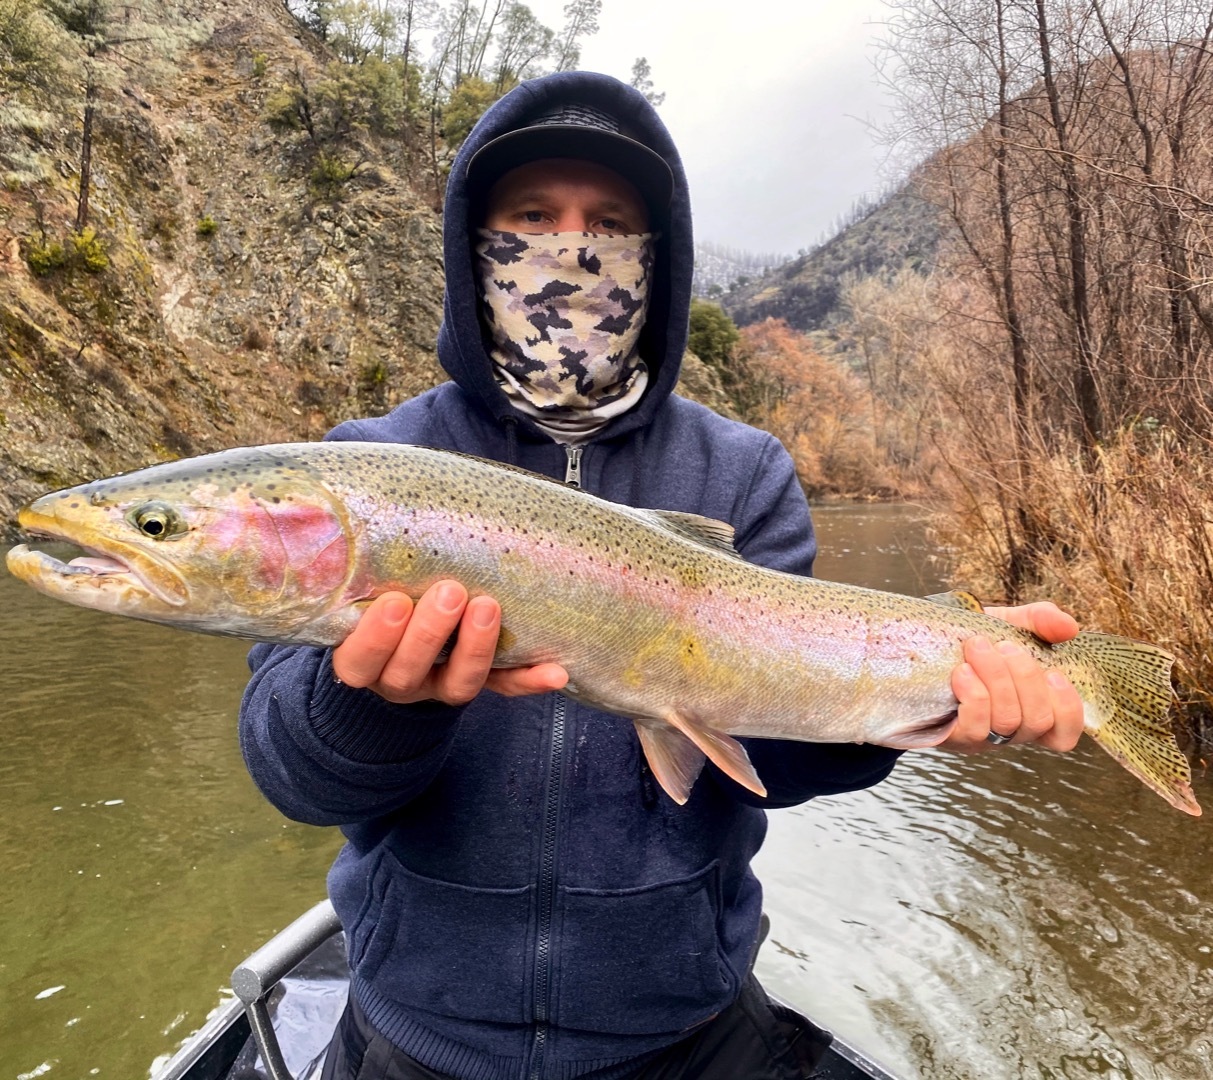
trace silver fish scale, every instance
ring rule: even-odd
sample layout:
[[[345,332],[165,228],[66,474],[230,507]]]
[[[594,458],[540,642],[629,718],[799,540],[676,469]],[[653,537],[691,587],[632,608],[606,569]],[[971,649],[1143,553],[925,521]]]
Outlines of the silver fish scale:
[[[954,635],[922,627],[921,614],[939,615],[936,605],[842,586],[833,587],[761,568],[669,529],[654,512],[618,506],[544,477],[460,455],[408,446],[331,443],[292,451],[329,485],[365,528],[370,541],[365,558],[375,563],[374,577],[410,583],[414,595],[442,576],[456,577],[474,593],[492,594],[503,604],[506,644],[497,658],[502,665],[558,659],[569,668],[583,698],[636,716],[676,708],[702,714],[728,710],[731,724],[753,715],[744,733],[765,734],[793,723],[812,726],[822,737],[855,739],[884,711],[897,727],[938,719],[952,708],[945,680],[930,678],[931,690],[865,673],[862,652],[873,638],[872,603],[881,596],[887,609],[877,617],[881,626],[910,626],[922,639],[922,667],[928,675],[954,663]],[[866,680],[888,709],[870,700],[856,707],[853,682]],[[815,629],[825,611],[833,621],[832,636]],[[808,677],[816,684],[813,705],[806,706],[804,688]],[[897,660],[902,675],[917,662],[902,651]],[[794,645],[807,637],[819,646],[812,655]],[[482,554],[495,537],[496,556]]]

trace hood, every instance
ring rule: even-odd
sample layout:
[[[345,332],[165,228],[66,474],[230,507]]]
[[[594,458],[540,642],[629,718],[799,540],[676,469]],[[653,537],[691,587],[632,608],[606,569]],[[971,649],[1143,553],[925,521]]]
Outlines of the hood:
[[[443,321],[438,340],[439,359],[447,374],[475,401],[499,421],[509,418],[537,438],[550,438],[512,406],[494,379],[479,311],[478,283],[470,232],[481,223],[469,221],[469,195],[466,182],[468,163],[477,151],[490,140],[524,125],[528,119],[570,101],[592,104],[619,117],[631,135],[664,157],[674,177],[674,193],[667,220],[658,239],[649,313],[640,340],[640,353],[651,371],[649,387],[638,405],[606,426],[598,437],[610,437],[643,426],[675,387],[687,338],[693,262],[691,215],[685,175],[674,143],[657,113],[640,92],[609,76],[583,72],[563,72],[523,83],[495,103],[479,121],[455,158],[447,185],[444,214],[444,256],[446,275]]]

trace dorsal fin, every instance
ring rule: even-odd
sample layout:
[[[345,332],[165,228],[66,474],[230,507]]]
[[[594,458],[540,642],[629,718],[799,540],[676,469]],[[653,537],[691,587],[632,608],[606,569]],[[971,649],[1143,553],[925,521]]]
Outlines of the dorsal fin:
[[[420,444],[410,444],[434,453],[455,458],[460,458],[490,466],[496,469],[518,474],[553,485],[564,490],[573,490],[564,481],[514,464],[463,452]]]
[[[640,512],[657,525],[679,536],[719,552],[741,558],[734,546],[734,528],[726,522],[694,514],[667,510],[644,510]]]
[[[984,609],[981,603],[972,593],[961,590],[954,590],[946,592],[926,596],[925,599],[941,606],[972,611],[978,613],[984,613]]]

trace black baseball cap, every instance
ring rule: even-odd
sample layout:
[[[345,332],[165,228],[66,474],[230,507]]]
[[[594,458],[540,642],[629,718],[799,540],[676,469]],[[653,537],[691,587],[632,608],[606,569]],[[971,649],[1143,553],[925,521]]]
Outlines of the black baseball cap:
[[[673,196],[674,180],[670,167],[661,156],[644,144],[626,134],[618,118],[595,106],[573,103],[565,103],[528,121],[525,125],[489,141],[472,156],[467,167],[468,190],[474,202],[482,202],[493,184],[510,170],[533,161],[548,158],[568,158],[589,160],[614,170],[632,183],[641,194],[655,218],[665,220]]]

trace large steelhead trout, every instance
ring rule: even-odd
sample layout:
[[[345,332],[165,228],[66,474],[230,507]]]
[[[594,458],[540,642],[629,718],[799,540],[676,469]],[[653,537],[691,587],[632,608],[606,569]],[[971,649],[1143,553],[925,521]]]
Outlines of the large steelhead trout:
[[[478,459],[409,445],[337,442],[248,447],[170,463],[48,494],[21,511],[18,522],[33,535],[73,542],[87,553],[66,563],[22,544],[8,553],[9,571],[46,594],[87,607],[201,631],[275,642],[329,646],[343,641],[371,599],[390,589],[416,596],[448,576],[499,601],[503,612],[497,666],[558,662],[570,673],[569,696],[633,720],[654,773],[672,798],[684,802],[706,756],[749,790],[765,793],[737,736],[927,748],[945,739],[956,719],[949,677],[967,637],[1013,638],[1069,677],[1085,700],[1086,730],[1115,758],[1178,809],[1199,815],[1187,764],[1169,729],[1171,656],[1157,647],[1093,632],[1052,647],[979,610],[791,575],[748,564],[733,550],[729,526],[687,514],[622,507],[540,476]]]

